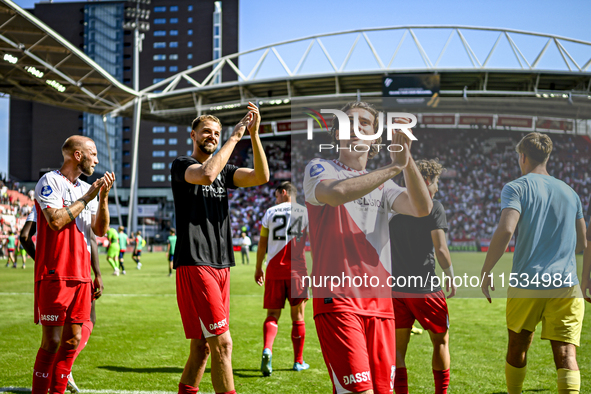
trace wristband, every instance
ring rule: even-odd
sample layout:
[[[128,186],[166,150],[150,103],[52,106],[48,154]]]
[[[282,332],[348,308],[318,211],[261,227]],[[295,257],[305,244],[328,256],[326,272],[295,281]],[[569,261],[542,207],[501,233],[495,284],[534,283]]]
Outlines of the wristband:
[[[443,269],[444,273],[451,278],[454,278],[453,266],[450,265],[448,268]]]

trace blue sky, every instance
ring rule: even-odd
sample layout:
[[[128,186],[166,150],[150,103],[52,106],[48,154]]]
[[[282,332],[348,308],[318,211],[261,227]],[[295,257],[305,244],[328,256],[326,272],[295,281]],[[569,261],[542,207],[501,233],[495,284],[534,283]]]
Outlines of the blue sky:
[[[363,28],[410,25],[464,25],[509,28],[558,35],[587,41],[591,41],[591,31],[588,24],[588,17],[591,13],[591,2],[586,0],[570,1],[540,0],[524,1],[514,0],[510,1],[500,0],[442,1],[428,0],[386,1],[368,0],[362,1],[304,0],[295,1],[279,0],[245,0],[240,2],[240,39],[239,47],[241,51],[282,41],[317,34]],[[0,99],[0,172],[8,172],[8,99]],[[15,0],[17,4],[24,8],[33,8],[34,0]]]

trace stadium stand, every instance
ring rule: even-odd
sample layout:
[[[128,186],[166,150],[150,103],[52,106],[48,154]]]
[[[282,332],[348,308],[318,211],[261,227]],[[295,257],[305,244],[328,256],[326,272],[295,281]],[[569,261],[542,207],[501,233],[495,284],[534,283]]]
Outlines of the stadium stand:
[[[437,197],[445,207],[450,228],[448,233],[451,245],[466,243],[475,246],[480,239],[486,242],[491,238],[500,214],[500,194],[504,184],[521,176],[514,147],[525,133],[513,131],[470,129],[465,130],[419,129],[415,132],[419,139],[412,148],[414,158],[438,158],[447,170],[442,176]],[[271,173],[271,183],[247,191],[237,190],[231,194],[232,228],[234,236],[238,237],[242,226],[246,226],[250,234],[256,237],[264,211],[274,204],[273,192],[277,179],[274,175],[279,172],[284,176],[289,173],[298,187],[298,201],[303,201],[301,188],[304,166],[311,158],[319,156],[317,143],[313,144],[304,139],[287,137],[283,140],[265,142]],[[550,133],[554,147],[548,166],[551,175],[566,182],[579,194],[584,208],[588,207],[591,197],[591,138],[579,135]],[[239,165],[250,165],[251,155],[246,148],[238,147],[230,162]],[[383,152],[367,165],[370,170],[386,164],[390,157]]]

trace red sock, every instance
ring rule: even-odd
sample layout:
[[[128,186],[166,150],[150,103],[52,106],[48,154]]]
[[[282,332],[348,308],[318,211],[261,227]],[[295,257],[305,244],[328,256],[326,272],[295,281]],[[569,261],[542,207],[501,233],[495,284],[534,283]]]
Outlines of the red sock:
[[[76,355],[76,349],[66,349],[61,345],[54,361],[53,373],[52,375],[50,389],[50,394],[63,394],[66,390],[68,378]]]
[[[179,389],[178,394],[194,394],[198,392],[199,390],[199,388],[179,383]]]
[[[407,369],[405,368],[397,368],[395,371],[395,379],[394,386],[395,394],[408,394],[408,386]]]
[[[39,394],[47,394],[51,380],[50,380],[53,363],[56,356],[56,353],[50,353],[40,347],[37,354],[36,359],[34,366],[32,393]]]
[[[274,316],[270,316],[265,320],[263,328],[264,344],[264,349],[267,348],[272,350],[273,343],[278,330],[277,318],[273,317]]]
[[[84,348],[85,347],[92,332],[93,328],[93,324],[90,320],[84,323],[83,324],[81,330],[81,340],[75,354],[74,359],[75,360],[80,353]]]
[[[447,394],[450,378],[450,369],[439,371],[433,370],[434,379],[435,383],[435,394]]]
[[[294,363],[303,363],[303,351],[305,339],[305,321],[294,321],[292,324],[292,331],[291,335],[294,351]]]
[[[236,394],[236,390],[232,390],[227,392],[221,393],[215,393],[218,394]]]

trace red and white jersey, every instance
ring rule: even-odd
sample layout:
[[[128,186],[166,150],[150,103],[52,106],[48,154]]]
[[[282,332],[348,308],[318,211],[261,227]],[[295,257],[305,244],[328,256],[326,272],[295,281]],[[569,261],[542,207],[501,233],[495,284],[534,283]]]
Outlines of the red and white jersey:
[[[262,220],[262,226],[269,230],[267,251],[268,261],[266,272],[266,278],[271,279],[289,279],[294,276],[298,276],[307,275],[307,270],[305,256],[305,246],[308,223],[307,209],[298,203],[285,202],[272,207],[267,210]]]
[[[37,236],[35,274],[35,281],[46,280],[64,280],[91,281],[90,271],[91,253],[90,239],[92,215],[96,214],[98,207],[98,202],[96,198],[90,202],[84,210],[71,222],[59,231],[55,231],[50,228],[43,212],[45,208],[53,208],[60,209],[72,204],[86,193],[90,187],[88,183],[78,180],[74,184],[58,171],[52,171],[44,175],[37,184],[35,190],[35,204],[37,212]]]
[[[389,214],[393,213],[392,206],[395,200],[405,189],[389,180],[363,197],[336,207],[323,204],[316,199],[316,187],[323,180],[343,180],[367,174],[367,171],[356,171],[335,160],[314,159],[306,166],[304,180],[305,198],[309,216],[309,232],[314,264],[311,277],[314,298],[313,303],[315,316],[321,313],[344,312],[387,318],[393,317],[391,290],[386,283],[391,273],[391,257],[388,221]],[[342,280],[342,285],[333,286],[338,282],[323,282],[325,277],[337,277]]]

